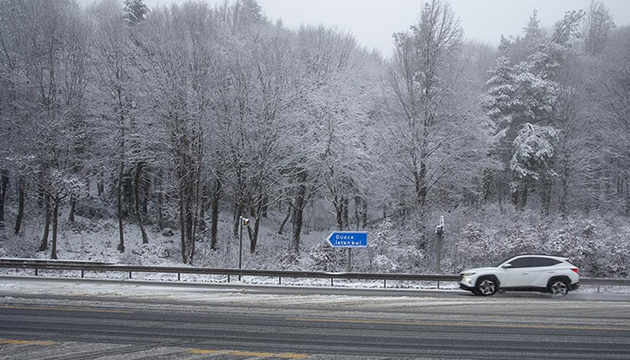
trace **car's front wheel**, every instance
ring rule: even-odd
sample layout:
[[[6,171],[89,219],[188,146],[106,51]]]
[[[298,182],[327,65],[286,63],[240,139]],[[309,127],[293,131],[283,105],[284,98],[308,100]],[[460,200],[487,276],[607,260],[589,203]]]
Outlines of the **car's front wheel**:
[[[569,290],[569,286],[567,285],[567,281],[564,279],[552,279],[549,283],[548,287],[549,291],[553,296],[562,297],[568,294]]]
[[[479,279],[475,288],[475,295],[488,296],[494,295],[498,289],[498,283],[494,278],[490,277],[486,277]]]

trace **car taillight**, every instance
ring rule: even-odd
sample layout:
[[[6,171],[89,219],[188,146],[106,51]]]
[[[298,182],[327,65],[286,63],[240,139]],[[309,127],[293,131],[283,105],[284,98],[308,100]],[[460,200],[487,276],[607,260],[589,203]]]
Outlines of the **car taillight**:
[[[578,270],[578,268],[572,268],[571,270],[577,274],[579,273]]]

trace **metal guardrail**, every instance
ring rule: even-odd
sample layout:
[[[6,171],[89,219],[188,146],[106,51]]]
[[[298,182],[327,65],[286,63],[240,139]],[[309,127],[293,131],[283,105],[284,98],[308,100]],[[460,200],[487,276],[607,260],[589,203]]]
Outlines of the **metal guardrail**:
[[[227,276],[227,282],[230,282],[232,276],[273,277],[278,279],[278,284],[282,285],[282,278],[309,278],[330,279],[332,287],[335,279],[362,280],[382,280],[385,288],[387,287],[387,281],[420,281],[437,282],[438,286],[440,282],[459,282],[459,275],[384,273],[330,272],[302,271],[258,270],[209,268],[199,268],[187,266],[181,267],[149,266],[126,265],[98,262],[63,260],[17,259],[0,259],[0,268],[27,269],[34,269],[36,277],[41,270],[57,270],[80,271],[83,279],[86,271],[101,272],[126,272],[131,280],[133,273],[176,273],[180,282],[181,274],[222,275]],[[630,279],[581,278],[580,283],[584,285],[609,286],[630,286]]]
[[[580,278],[580,284],[585,285],[608,286],[630,286],[630,279],[618,279],[598,278]]]
[[[258,270],[211,268],[199,268],[187,266],[182,267],[125,265],[109,263],[101,263],[76,261],[29,259],[0,259],[0,268],[27,269],[34,269],[36,277],[41,270],[57,270],[80,271],[83,279],[86,271],[99,272],[126,272],[131,280],[133,273],[177,273],[179,282],[182,274],[213,275],[225,275],[229,283],[232,277],[242,277],[246,276],[259,277],[269,277],[278,278],[278,284],[282,285],[282,278],[309,278],[330,279],[332,287],[335,279],[362,280],[383,280],[383,286],[387,288],[387,281],[424,281],[437,282],[439,287],[439,282],[455,282],[459,280],[459,275],[416,274],[386,273],[330,272],[302,271]]]

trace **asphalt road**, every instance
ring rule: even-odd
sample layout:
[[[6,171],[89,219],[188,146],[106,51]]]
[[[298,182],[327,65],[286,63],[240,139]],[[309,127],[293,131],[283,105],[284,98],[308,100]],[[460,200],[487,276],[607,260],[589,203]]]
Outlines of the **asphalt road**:
[[[347,289],[271,288],[228,286],[156,286],[138,282],[52,281],[0,277],[0,359],[283,359],[374,359],[397,358],[434,359],[630,359],[630,296],[574,293],[561,300],[538,294],[499,294],[490,298],[478,298],[461,291],[368,291]]]

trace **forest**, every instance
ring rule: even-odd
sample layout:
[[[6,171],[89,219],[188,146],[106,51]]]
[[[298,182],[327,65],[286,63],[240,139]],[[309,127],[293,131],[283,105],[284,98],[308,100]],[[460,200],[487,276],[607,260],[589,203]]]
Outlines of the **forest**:
[[[64,228],[80,232],[105,221],[116,231],[97,237],[124,255],[130,243],[149,245],[166,230],[173,232],[177,254],[170,254],[174,264],[229,266],[217,260],[240,234],[242,216],[251,220],[244,233],[250,267],[345,270],[343,250],[304,241],[310,231],[354,230],[369,231],[369,250],[358,254],[354,270],[380,272],[435,272],[437,247],[441,249],[442,272],[454,272],[470,265],[483,265],[513,254],[538,253],[567,256],[589,277],[628,277],[630,268],[630,27],[617,27],[604,2],[593,0],[588,8],[570,10],[551,27],[542,27],[535,9],[520,34],[498,34],[499,47],[465,39],[462,25],[446,0],[424,1],[415,24],[400,24],[405,31],[393,34],[391,58],[362,47],[352,35],[322,26],[305,25],[295,30],[269,20],[256,0],[236,0],[214,7],[198,0],[149,9],[141,0],[99,0],[87,6],[72,0],[0,0],[0,255],[57,258]],[[443,240],[434,233],[441,216],[445,222]]]

